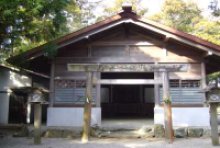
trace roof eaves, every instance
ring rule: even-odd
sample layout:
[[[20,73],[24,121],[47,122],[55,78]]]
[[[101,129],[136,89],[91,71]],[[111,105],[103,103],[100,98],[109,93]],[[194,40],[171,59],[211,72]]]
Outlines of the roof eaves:
[[[214,51],[220,52],[220,46],[203,39],[191,34],[186,33],[175,29],[164,25],[153,21],[140,18],[139,21],[143,23],[147,24],[156,28],[163,30],[167,32],[178,36],[182,38],[186,39],[190,41],[201,45],[211,49],[212,50],[216,50]]]

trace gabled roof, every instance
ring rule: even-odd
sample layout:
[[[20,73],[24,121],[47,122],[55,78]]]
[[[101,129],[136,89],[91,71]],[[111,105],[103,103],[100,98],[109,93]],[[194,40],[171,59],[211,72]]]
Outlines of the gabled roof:
[[[144,29],[150,30],[155,32],[156,33],[160,34],[165,37],[164,41],[170,40],[174,40],[197,48],[200,49],[211,52],[219,56],[220,56],[220,46],[217,45],[209,42],[193,35],[188,34],[177,30],[158,23],[150,20],[145,20],[136,15],[129,7],[124,7],[122,12],[119,13],[102,21],[77,31],[64,36],[52,41],[60,48],[67,45],[84,39],[88,39],[91,36],[103,31],[111,28],[115,26],[119,25],[123,23],[130,23],[141,27]],[[21,57],[27,59],[25,60],[33,59],[44,54],[43,50],[44,45],[39,46],[21,54],[10,58],[6,61],[15,65],[16,65],[16,63]]]

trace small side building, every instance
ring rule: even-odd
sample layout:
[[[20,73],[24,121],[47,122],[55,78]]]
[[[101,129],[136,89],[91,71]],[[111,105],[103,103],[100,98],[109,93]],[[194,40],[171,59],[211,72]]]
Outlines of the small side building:
[[[17,122],[24,123],[26,122],[27,101],[27,97],[25,93],[23,93],[22,88],[26,88],[34,86],[37,87],[37,86],[41,87],[48,88],[48,80],[49,80],[47,76],[39,74],[29,71],[21,71],[18,69],[11,67],[3,65],[0,65],[0,124],[5,125],[9,124],[10,122],[15,123]]]

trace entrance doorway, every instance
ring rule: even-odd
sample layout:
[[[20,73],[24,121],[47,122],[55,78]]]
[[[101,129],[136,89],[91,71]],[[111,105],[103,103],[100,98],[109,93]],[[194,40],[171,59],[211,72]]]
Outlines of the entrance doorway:
[[[113,84],[107,84],[101,85],[101,99],[102,115],[102,119],[113,119],[111,118],[118,119],[138,119],[136,118],[143,119],[153,119],[154,111],[154,85],[150,84],[134,84],[135,80],[139,80],[154,79],[154,74],[152,73],[102,73],[101,75],[101,79],[104,80],[116,80],[113,82],[117,82],[117,80],[125,80],[129,81],[125,84],[119,84],[121,83]],[[130,85],[129,83],[132,79],[132,83]]]

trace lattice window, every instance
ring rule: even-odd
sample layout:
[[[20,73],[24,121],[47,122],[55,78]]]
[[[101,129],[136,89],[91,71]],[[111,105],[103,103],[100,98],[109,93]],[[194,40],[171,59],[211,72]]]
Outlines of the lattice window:
[[[55,101],[58,102],[68,102],[73,103],[80,104],[84,103],[85,99],[85,94],[86,80],[55,80]],[[92,89],[93,98],[93,102],[96,96],[95,85],[93,85],[93,91]]]
[[[84,80],[76,80],[76,88],[85,88],[86,86],[86,81]]]
[[[175,88],[181,87],[180,86],[180,80],[170,80],[170,87]]]
[[[173,88],[180,88],[178,87],[187,88],[199,88],[200,86],[200,80],[170,80],[170,87]]]
[[[193,104],[201,104],[204,102],[205,98],[205,94],[203,93],[201,93],[200,82],[200,80],[170,80],[170,94],[172,102],[172,103],[183,104],[188,104],[186,103]],[[161,86],[160,91],[160,100],[162,103],[163,99],[163,91]]]
[[[181,85],[183,88],[199,88],[200,86],[200,81],[198,80],[182,80]]]
[[[55,83],[55,88],[75,88],[75,80],[56,80]]]

